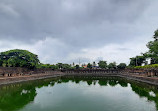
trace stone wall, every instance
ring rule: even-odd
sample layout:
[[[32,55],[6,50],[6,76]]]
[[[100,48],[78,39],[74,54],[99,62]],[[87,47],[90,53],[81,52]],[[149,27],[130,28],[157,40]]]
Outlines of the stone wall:
[[[4,77],[11,76],[18,76],[27,75],[38,74],[42,74],[40,73],[45,74],[47,72],[53,71],[50,69],[33,69],[31,70],[27,68],[15,67],[0,67],[0,76],[6,76]]]
[[[33,69],[31,70],[26,68],[16,67],[0,67],[0,77],[16,76],[31,75],[45,74],[49,75],[47,74],[65,74],[60,70],[53,70],[48,68],[47,70],[47,68],[39,69]]]
[[[22,68],[16,67],[17,68],[9,67],[0,67],[0,76],[14,76],[23,75],[29,72],[31,71],[26,68]]]
[[[83,69],[79,70],[63,70],[61,71],[67,74],[117,74],[121,75],[119,74],[134,75],[144,76],[148,77],[153,76],[158,76],[158,69],[126,69],[122,70],[116,69]]]
[[[158,76],[158,69],[127,69],[123,70],[113,69],[83,69],[75,70],[77,69],[71,70],[60,70],[44,69],[35,69],[31,70],[26,68],[14,67],[0,67],[0,76],[19,76],[23,75],[42,74],[77,74],[75,75],[80,74],[97,74],[95,75],[100,74],[115,74],[122,75],[120,74],[129,75],[136,75],[148,77],[154,76]]]

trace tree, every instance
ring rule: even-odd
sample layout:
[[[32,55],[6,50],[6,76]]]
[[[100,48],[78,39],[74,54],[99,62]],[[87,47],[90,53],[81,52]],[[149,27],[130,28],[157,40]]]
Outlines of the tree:
[[[90,69],[92,68],[92,64],[88,63],[87,68],[91,68]]]
[[[72,65],[74,68],[75,64],[74,61]]]
[[[77,68],[75,69],[79,69],[80,68],[79,65],[74,66]]]
[[[148,54],[151,59],[151,64],[158,64],[158,31],[157,29],[154,33],[153,38],[155,40],[148,42],[147,46],[149,49]]]
[[[0,58],[0,66],[2,66],[3,62]]]
[[[142,64],[142,62],[143,64],[146,58],[145,56],[135,56],[137,57],[130,58],[130,62],[129,66],[141,66]]]
[[[17,61],[17,59],[15,58],[10,58],[7,60],[8,66],[9,67],[16,67]],[[23,62],[22,64],[24,65]]]
[[[54,70],[57,69],[59,68],[55,65],[50,65],[52,67],[50,68]]]
[[[125,63],[121,63],[116,67],[119,69],[125,69],[127,65]]]
[[[153,37],[155,40],[156,42],[158,39],[158,28],[154,33]]]
[[[105,61],[99,61],[98,65],[99,65],[100,68],[106,69],[107,67],[107,62]]]
[[[71,65],[67,64],[62,64],[63,69],[71,69]]]
[[[34,54],[26,50],[14,49],[15,50],[10,50],[5,52],[1,52],[0,55],[0,59],[1,63],[0,65],[4,66],[5,67],[24,67],[31,68],[35,68],[40,62],[37,55]]]
[[[58,69],[62,69],[63,67],[62,63],[57,63],[59,64],[56,64],[58,68]]]
[[[71,69],[72,68],[70,64],[67,64],[59,63],[55,65],[59,68],[57,69]]]
[[[108,66],[108,69],[116,69],[117,68],[116,63],[117,62],[112,62],[114,63],[110,63]]]

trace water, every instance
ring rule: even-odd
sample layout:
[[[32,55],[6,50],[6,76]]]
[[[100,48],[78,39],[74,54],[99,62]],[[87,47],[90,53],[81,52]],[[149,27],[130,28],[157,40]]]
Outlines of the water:
[[[89,78],[85,79],[79,78],[73,78],[62,78],[50,79],[40,80],[29,82],[6,85],[0,87],[0,111],[157,111],[158,107],[158,93],[157,86],[153,86],[146,84],[127,80],[120,78],[109,77],[102,79],[95,79]]]

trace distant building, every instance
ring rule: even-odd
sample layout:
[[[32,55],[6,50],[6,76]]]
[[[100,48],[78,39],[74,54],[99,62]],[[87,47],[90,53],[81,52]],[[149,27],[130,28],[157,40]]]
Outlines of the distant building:
[[[99,69],[99,66],[92,66],[92,69]]]
[[[147,58],[146,61],[147,61],[147,65],[151,64],[151,58]]]
[[[82,65],[83,68],[87,68],[87,65]]]
[[[143,66],[151,64],[151,58],[145,58],[147,59],[143,62],[141,66]]]

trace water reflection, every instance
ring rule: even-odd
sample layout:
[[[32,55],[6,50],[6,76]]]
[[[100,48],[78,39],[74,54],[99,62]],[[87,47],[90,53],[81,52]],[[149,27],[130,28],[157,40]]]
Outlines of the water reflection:
[[[0,87],[0,110],[5,111],[12,111],[17,110],[22,108],[26,105],[32,101],[34,101],[35,96],[37,95],[36,90],[37,87],[40,88],[44,86],[47,86],[50,84],[51,85],[54,86],[54,82],[52,82],[51,81],[53,80],[47,79],[45,80],[40,80],[28,82],[12,84],[8,85],[4,85]],[[51,82],[51,83],[52,84],[49,83]]]
[[[35,97],[37,96],[37,92],[36,90],[37,88],[48,87],[48,86],[52,87],[57,84],[73,82],[77,84],[78,84],[81,82],[86,82],[89,86],[98,84],[102,87],[110,86],[113,87],[119,85],[122,87],[128,87],[130,86],[135,93],[141,98],[143,98],[145,97],[148,101],[155,102],[157,110],[158,110],[158,87],[142,83],[139,83],[134,81],[130,81],[122,78],[110,77],[100,79],[88,78],[82,79],[84,78],[65,77],[63,78],[50,79],[40,80],[34,81],[21,83],[6,85],[1,86],[0,89],[0,110],[5,111],[13,111],[21,109],[28,104],[34,101]]]

